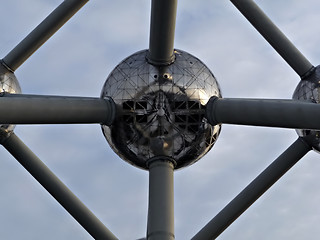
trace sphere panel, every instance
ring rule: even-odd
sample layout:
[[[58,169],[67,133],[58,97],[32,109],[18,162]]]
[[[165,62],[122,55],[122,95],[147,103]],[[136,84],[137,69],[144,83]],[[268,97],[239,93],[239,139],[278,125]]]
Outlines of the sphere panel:
[[[132,164],[147,170],[147,161],[154,157],[171,157],[176,163],[176,168],[180,168],[191,164],[200,159],[205,153],[209,151],[215,142],[220,132],[220,126],[210,126],[205,117],[205,106],[211,96],[221,97],[219,85],[210,70],[197,58],[183,51],[175,51],[175,62],[167,66],[153,66],[146,61],[147,49],[132,55],[119,64],[108,77],[102,90],[101,97],[111,97],[117,105],[117,118],[112,126],[101,126],[106,138],[113,149],[120,157]]]
[[[17,94],[21,93],[21,89],[18,81],[16,77],[13,72],[10,71],[2,65],[1,61],[0,63],[0,93],[4,93]],[[14,129],[15,125],[3,124],[0,123],[0,128],[3,129],[7,131],[11,131]],[[6,112],[2,113],[5,114],[5,113]]]

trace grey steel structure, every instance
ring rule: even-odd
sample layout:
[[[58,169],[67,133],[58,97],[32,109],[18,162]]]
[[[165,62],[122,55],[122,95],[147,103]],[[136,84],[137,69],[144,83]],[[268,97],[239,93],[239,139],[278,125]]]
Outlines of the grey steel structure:
[[[177,0],[152,0],[150,39],[149,49],[136,53],[121,62],[109,76],[102,91],[100,98],[42,96],[22,94],[13,72],[29,57],[77,11],[88,1],[66,0],[19,44],[2,59],[0,69],[0,81],[2,85],[0,108],[4,114],[0,115],[1,129],[1,143],[42,186],[96,239],[117,239],[23,143],[13,132],[14,124],[63,124],[94,123],[101,124],[104,133],[111,146],[123,159],[136,166],[149,171],[149,199],[148,222],[146,239],[174,239],[173,190],[173,174],[175,169],[190,165],[198,160],[211,149],[219,134],[221,124],[232,124],[292,128],[297,129],[299,136],[297,140],[202,229],[192,239],[215,239],[256,200],[311,149],[319,150],[320,141],[319,133],[320,125],[317,120],[320,114],[319,97],[319,67],[314,67],[295,47],[268,18],[252,0],[235,0],[231,1],[293,69],[301,78],[292,100],[240,99],[222,98],[219,86],[210,70],[198,59],[188,53],[173,48]]]

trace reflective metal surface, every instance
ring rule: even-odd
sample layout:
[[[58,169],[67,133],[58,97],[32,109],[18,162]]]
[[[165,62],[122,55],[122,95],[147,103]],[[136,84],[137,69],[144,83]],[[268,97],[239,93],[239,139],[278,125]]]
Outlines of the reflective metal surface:
[[[320,103],[320,66],[317,66],[312,74],[304,79],[300,81],[293,95],[293,99],[304,101],[306,101],[318,104]],[[300,137],[307,137],[308,142],[312,145],[313,149],[319,152],[320,152],[320,131],[304,129],[297,129],[296,131]]]
[[[136,53],[121,62],[109,75],[102,90],[101,97],[111,96],[117,107],[117,117],[112,126],[101,126],[105,136],[114,151],[124,160],[140,168],[147,169],[146,162],[153,157],[164,156],[172,158],[176,163],[175,169],[192,164],[198,160],[212,148],[220,132],[220,125],[211,126],[205,117],[205,106],[211,96],[221,97],[219,85],[211,72],[200,60],[189,54],[179,50],[175,51],[176,60],[172,65],[159,67],[150,64],[146,61],[147,49]]]
[[[21,93],[21,89],[18,81],[15,75],[4,66],[3,66],[1,60],[0,62],[0,93],[7,92],[7,93],[16,94]],[[0,122],[0,128],[1,128],[7,131],[11,131],[14,129],[15,125],[1,124]],[[5,114],[5,111],[4,113],[1,114]]]

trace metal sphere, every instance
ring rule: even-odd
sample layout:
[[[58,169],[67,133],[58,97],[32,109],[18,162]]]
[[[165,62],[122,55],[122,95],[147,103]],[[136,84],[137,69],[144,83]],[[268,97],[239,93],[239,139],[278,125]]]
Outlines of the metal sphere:
[[[117,116],[112,126],[102,126],[105,137],[114,151],[124,160],[140,168],[147,169],[147,161],[155,157],[162,157],[171,158],[176,164],[175,169],[190,165],[198,160],[212,148],[220,132],[220,125],[212,126],[208,123],[205,117],[205,106],[211,96],[221,97],[219,86],[211,71],[198,59],[187,53],[179,50],[175,50],[175,61],[169,66],[153,66],[146,59],[148,50],[143,50],[132,55],[120,63],[109,75],[102,90],[101,97],[112,97],[117,107]]]
[[[293,99],[304,101],[306,101],[318,104],[320,103],[320,66],[317,66],[314,70],[313,74],[307,77],[300,81],[300,82],[296,88],[293,95]],[[312,145],[313,149],[319,152],[320,152],[320,131],[315,130],[301,129],[297,129],[296,131],[299,136],[303,137],[307,137],[307,141]]]
[[[21,89],[18,81],[16,77],[13,72],[9,71],[0,61],[0,93],[7,93],[16,94],[21,93]],[[8,132],[13,130],[15,126],[16,125],[2,124],[0,122],[0,128]]]

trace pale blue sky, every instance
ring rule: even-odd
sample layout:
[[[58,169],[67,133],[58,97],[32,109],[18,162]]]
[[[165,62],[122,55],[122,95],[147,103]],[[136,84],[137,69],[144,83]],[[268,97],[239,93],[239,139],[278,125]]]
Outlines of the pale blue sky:
[[[104,81],[110,72],[121,60],[135,52],[148,47],[150,0],[122,0],[114,1],[92,0],[15,72],[24,93],[99,97]],[[123,161],[112,152],[98,125],[56,126],[17,126],[15,132],[65,183],[102,221],[121,240],[137,239],[145,235],[147,218],[148,178],[147,172],[135,168]],[[213,0],[179,0],[178,5],[175,46],[200,58],[212,71],[219,81],[224,97],[239,97],[290,98],[300,79],[241,15],[229,1]],[[177,171],[175,175],[175,227],[177,240],[189,239],[196,233],[269,164],[283,152],[297,137],[295,130],[288,130],[224,125],[220,136],[215,146],[204,158],[191,167]],[[221,235],[219,239],[253,240],[258,239],[285,239],[296,240],[301,239],[316,240],[320,234],[318,226],[320,219],[320,194],[319,185],[320,157],[317,153],[311,152]],[[52,240],[57,239],[92,239],[58,204],[4,149],[0,147],[0,239]],[[276,1],[258,0],[256,1],[314,65],[320,63],[320,29],[319,22],[320,2],[315,0],[280,0]],[[61,2],[57,0],[2,1],[0,19],[2,27],[0,39],[0,58],[4,56]]]

